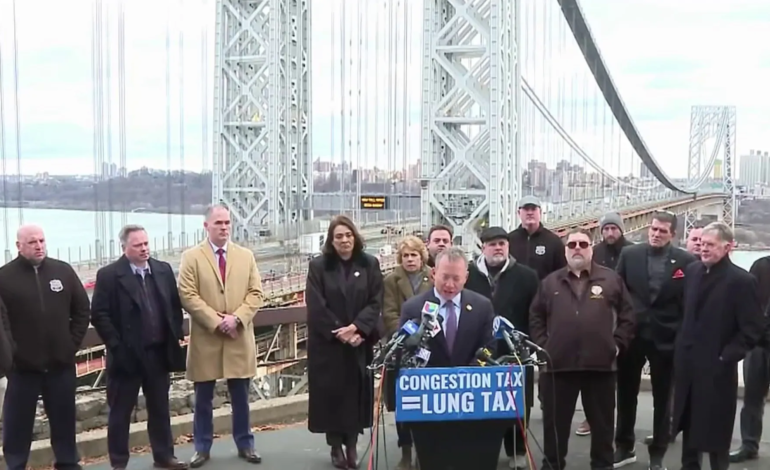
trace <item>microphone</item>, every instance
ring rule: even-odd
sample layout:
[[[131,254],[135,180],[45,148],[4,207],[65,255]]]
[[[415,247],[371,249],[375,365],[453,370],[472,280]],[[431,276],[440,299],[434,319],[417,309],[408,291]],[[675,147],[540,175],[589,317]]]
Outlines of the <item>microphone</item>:
[[[515,353],[516,348],[512,340],[512,336],[511,332],[515,332],[515,329],[511,323],[505,318],[498,315],[493,319],[493,334],[495,338],[504,340],[510,351]]]
[[[439,308],[439,305],[433,302],[426,301],[423,306],[421,312],[421,322],[418,329],[408,337],[404,343],[404,347],[411,349],[424,346],[427,341],[429,336],[433,330]]]
[[[477,350],[475,356],[477,360],[481,363],[488,363],[497,366],[501,365],[499,362],[492,358],[492,353],[486,348],[482,347]]]
[[[380,351],[386,351],[384,355],[375,359],[372,364],[373,366],[385,364],[396,351],[403,341],[415,334],[419,329],[417,324],[413,320],[408,320],[393,336],[390,340]]]
[[[531,348],[535,349],[536,351],[546,353],[546,351],[535,343],[530,340],[528,335],[518,330],[514,330],[512,334],[516,340],[523,343]]]

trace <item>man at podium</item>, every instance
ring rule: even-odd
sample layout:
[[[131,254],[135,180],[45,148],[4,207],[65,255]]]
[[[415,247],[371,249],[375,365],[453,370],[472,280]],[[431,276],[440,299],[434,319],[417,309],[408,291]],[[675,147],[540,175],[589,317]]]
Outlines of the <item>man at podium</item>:
[[[435,331],[428,345],[431,354],[428,363],[428,367],[444,367],[467,366],[475,362],[476,351],[491,344],[493,340],[492,327],[494,316],[493,306],[488,299],[474,292],[464,289],[468,274],[467,255],[458,247],[451,247],[437,254],[433,271],[435,288],[411,298],[402,305],[400,321],[401,326],[409,320],[419,324],[421,320],[421,313],[426,302],[438,305],[439,328]]]

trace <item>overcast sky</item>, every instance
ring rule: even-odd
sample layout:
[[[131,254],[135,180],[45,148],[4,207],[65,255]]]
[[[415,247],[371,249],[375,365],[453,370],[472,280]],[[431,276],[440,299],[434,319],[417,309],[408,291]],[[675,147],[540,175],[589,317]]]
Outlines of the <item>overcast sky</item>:
[[[738,153],[754,149],[770,150],[770,93],[766,92],[770,77],[770,4],[763,0],[582,0],[583,8],[613,77],[641,133],[658,160],[670,174],[685,175],[691,105],[726,104],[738,106]],[[17,0],[19,97],[22,172],[89,173],[94,171],[93,145],[92,1]],[[365,46],[349,48],[354,65],[362,58],[360,87],[357,66],[349,68],[344,90],[354,96],[363,89],[361,110],[351,98],[353,118],[345,124],[351,133],[345,151],[348,159],[357,152],[355,123],[361,122],[363,165],[386,167],[401,166],[402,158],[386,158],[390,141],[392,155],[406,154],[411,162],[419,156],[421,1],[412,2],[409,13],[411,28],[398,30],[398,69],[389,73],[385,64],[393,60],[386,49],[389,20],[381,0],[361,11]],[[145,165],[161,169],[167,166],[165,2],[156,0],[132,0],[126,3],[126,140],[129,170]],[[172,19],[171,66],[171,167],[198,170],[210,164],[202,156],[203,132],[201,24],[213,21],[212,1],[186,0],[184,11],[178,2],[171,2]],[[339,65],[331,66],[332,30],[340,43],[339,26],[332,27],[331,17],[335,9],[339,17],[341,0],[313,0],[313,118],[313,157],[341,159],[339,136],[332,152],[332,124],[337,135],[341,129]],[[6,149],[8,173],[16,172],[16,155],[12,36],[10,0],[0,0],[0,42],[2,46]],[[117,62],[114,62],[111,99],[112,115],[112,161],[119,165]],[[348,0],[348,39],[357,35],[358,13],[354,1]],[[396,103],[396,130],[386,133],[389,99]],[[179,25],[184,26],[184,69],[179,67]],[[117,56],[115,17],[110,27],[112,61]],[[180,118],[183,111],[184,158],[180,157]],[[207,76],[213,73],[213,46],[209,47]],[[180,76],[184,87],[184,108],[179,109]],[[378,36],[383,50],[375,54],[374,46]],[[401,50],[405,40],[409,46],[405,60]],[[394,83],[399,87],[390,97],[388,87]],[[406,94],[401,83],[406,68]]]

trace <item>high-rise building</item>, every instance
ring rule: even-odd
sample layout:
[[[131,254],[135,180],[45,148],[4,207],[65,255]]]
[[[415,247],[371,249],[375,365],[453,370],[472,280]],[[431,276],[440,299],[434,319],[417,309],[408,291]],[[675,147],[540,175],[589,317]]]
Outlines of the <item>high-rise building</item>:
[[[738,172],[738,180],[740,184],[746,186],[747,190],[752,191],[757,185],[764,186],[770,184],[770,153],[751,150],[748,155],[743,155],[739,157]]]
[[[641,161],[640,164],[640,178],[644,179],[651,178],[652,178],[652,175],[649,169],[643,161]]]
[[[723,177],[723,164],[721,159],[718,159],[714,161],[713,178],[717,180],[721,180]]]

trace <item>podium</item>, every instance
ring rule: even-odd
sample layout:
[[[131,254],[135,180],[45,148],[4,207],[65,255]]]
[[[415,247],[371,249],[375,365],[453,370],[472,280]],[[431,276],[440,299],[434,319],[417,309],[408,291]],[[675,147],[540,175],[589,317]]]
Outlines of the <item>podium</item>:
[[[525,401],[524,396],[524,368],[515,366],[402,369],[396,384],[396,421],[407,425],[411,431],[421,470],[495,470],[498,465],[500,451],[505,430],[514,426],[518,419],[524,420]]]

